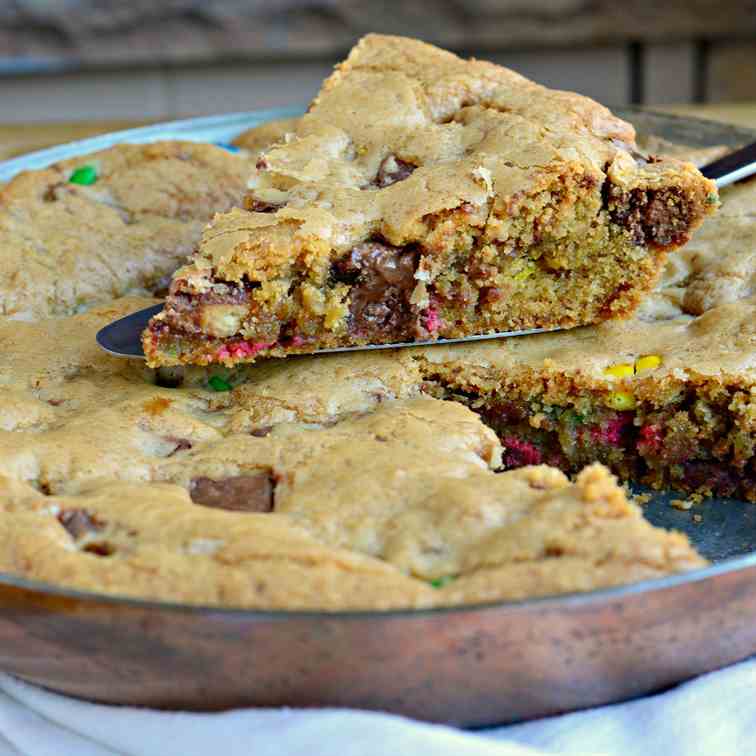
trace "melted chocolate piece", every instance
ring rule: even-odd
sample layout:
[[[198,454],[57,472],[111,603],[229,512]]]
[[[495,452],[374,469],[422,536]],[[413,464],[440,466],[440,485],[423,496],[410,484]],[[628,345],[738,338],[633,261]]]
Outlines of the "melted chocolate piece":
[[[64,186],[62,182],[57,183],[49,186],[43,194],[42,198],[44,202],[56,202],[59,198],[59,190]]]
[[[408,178],[414,171],[417,167],[392,155],[388,155],[381,163],[375,181],[375,185],[380,188],[384,188]]]
[[[84,509],[73,509],[69,510],[64,510],[59,513],[57,518],[60,523],[72,537],[76,540],[85,535],[99,532],[104,528],[104,524]]]
[[[647,190],[635,189],[625,192],[607,182],[604,187],[604,204],[609,210],[611,220],[629,230],[636,244],[641,245],[651,243],[661,247],[680,244],[687,240],[690,223],[690,205],[678,189]]]
[[[157,298],[163,299],[167,297],[169,293],[172,276],[169,274],[161,277],[149,287],[152,294]]]
[[[414,275],[417,265],[417,252],[410,248],[400,248],[377,242],[367,242],[354,248],[348,256],[334,264],[334,279],[351,284],[349,327],[350,332],[360,336],[384,340],[410,339],[414,337],[415,317],[409,300],[415,285]]]
[[[190,497],[194,503],[204,506],[232,511],[268,513],[274,509],[274,482],[268,473],[260,473],[237,476],[216,480],[206,477],[199,477],[192,480],[189,489]]]

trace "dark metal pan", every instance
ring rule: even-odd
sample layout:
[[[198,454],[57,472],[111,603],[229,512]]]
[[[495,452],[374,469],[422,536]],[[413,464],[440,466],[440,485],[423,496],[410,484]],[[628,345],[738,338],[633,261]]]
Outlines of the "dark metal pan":
[[[756,506],[732,500],[708,500],[686,512],[670,506],[674,494],[655,494],[644,510],[653,523],[684,530],[713,565],[706,569],[614,589],[526,601],[438,610],[348,613],[263,612],[168,604],[79,592],[0,574],[0,667],[24,679],[66,693],[103,702],[205,710],[252,705],[347,706],[388,710],[425,719],[471,725],[502,723],[625,699],[654,691],[756,653]],[[619,112],[644,132],[696,146],[727,144],[735,147],[754,140],[754,132],[710,122],[629,110]],[[259,113],[181,123],[129,132],[128,139],[188,136],[223,141],[264,119]],[[0,165],[0,180],[21,169],[74,154],[69,146]],[[108,146],[100,139],[75,144],[77,154]]]

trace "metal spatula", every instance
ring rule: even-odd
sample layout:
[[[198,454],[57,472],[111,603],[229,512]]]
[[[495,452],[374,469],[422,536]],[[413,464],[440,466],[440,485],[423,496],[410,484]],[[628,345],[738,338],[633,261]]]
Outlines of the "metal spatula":
[[[162,303],[138,311],[108,324],[95,335],[100,347],[113,356],[144,359],[141,341],[141,334],[151,318],[163,309]],[[557,329],[531,329],[525,330],[476,335],[455,339],[440,339],[430,341],[380,344],[313,350],[313,354],[395,348],[415,346],[455,343],[539,333]]]
[[[114,356],[144,359],[140,336],[151,318],[163,309],[163,304],[158,304],[136,312],[110,323],[97,333],[96,338],[100,347]],[[715,181],[717,187],[721,188],[756,173],[756,142],[701,168],[703,175]],[[456,339],[441,339],[430,341],[368,345],[316,350],[314,354],[366,350],[456,343],[489,339],[527,335],[558,329],[531,329],[524,330],[483,334]]]

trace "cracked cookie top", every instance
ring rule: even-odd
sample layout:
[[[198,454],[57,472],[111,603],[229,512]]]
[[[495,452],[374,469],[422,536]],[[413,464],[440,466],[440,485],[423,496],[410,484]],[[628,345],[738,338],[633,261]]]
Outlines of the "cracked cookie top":
[[[166,289],[170,275],[192,253],[204,226],[214,213],[241,203],[251,165],[249,158],[212,145],[168,141],[145,145],[121,144],[103,151],[66,160],[39,171],[22,172],[0,190],[0,315],[26,320],[53,315],[67,315],[95,302],[103,302],[130,291]]]
[[[329,262],[362,242],[377,238],[397,247],[422,242],[424,254],[433,257],[435,246],[443,247],[443,215],[464,209],[466,220],[494,239],[504,218],[514,215],[532,193],[554,189],[556,182],[593,191],[609,180],[614,192],[629,196],[635,187],[653,190],[685,185],[701,200],[691,211],[694,227],[705,210],[704,196],[714,188],[691,165],[670,159],[648,161],[635,150],[633,128],[594,101],[576,94],[549,90],[497,65],[477,60],[466,61],[420,41],[372,34],[362,39],[324,85],[305,116],[287,124],[280,142],[260,154],[250,182],[246,207],[216,216],[205,232],[194,263],[180,272],[188,290],[202,291],[211,268],[215,278],[227,281],[268,281],[305,269],[315,281],[327,276]],[[667,231],[649,235],[649,243],[668,245]]]

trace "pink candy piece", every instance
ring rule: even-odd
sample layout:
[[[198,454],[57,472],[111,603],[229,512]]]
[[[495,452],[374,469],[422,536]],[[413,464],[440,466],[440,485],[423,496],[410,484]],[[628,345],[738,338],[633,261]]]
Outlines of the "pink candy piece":
[[[506,448],[504,457],[505,465],[509,468],[540,464],[542,460],[542,454],[540,450],[531,443],[517,438],[513,436],[507,436],[503,438],[503,443]]]
[[[297,347],[301,346],[305,344],[305,338],[299,335],[294,335],[291,339],[291,345],[295,347]]]
[[[431,333],[434,333],[438,331],[442,325],[442,321],[436,307],[430,305],[422,314],[423,324],[426,330]]]
[[[221,360],[228,359],[241,359],[245,357],[253,356],[262,350],[274,346],[276,342],[258,342],[241,341],[222,346],[216,353],[217,358]]]
[[[605,427],[598,426],[592,427],[590,431],[593,443],[599,443],[610,446],[619,446],[620,444],[622,431],[625,426],[633,420],[630,416],[621,415],[608,421]]]
[[[639,434],[639,438],[637,442],[637,447],[639,451],[648,451],[652,453],[657,453],[662,446],[663,438],[661,428],[657,425],[651,424],[641,427]]]

